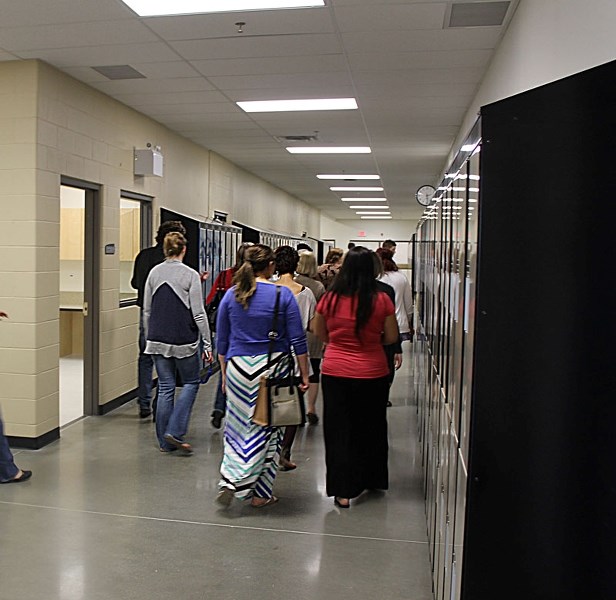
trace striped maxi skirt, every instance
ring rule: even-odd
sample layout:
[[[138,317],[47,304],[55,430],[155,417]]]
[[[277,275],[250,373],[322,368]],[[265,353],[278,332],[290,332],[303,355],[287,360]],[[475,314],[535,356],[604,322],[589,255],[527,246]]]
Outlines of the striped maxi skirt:
[[[224,432],[224,449],[219,487],[232,489],[235,493],[236,498],[243,500],[251,497],[266,498],[272,497],[274,481],[277,473],[283,429],[275,427],[263,427],[252,422],[261,376],[268,370],[267,355],[237,356],[227,361],[226,380],[227,411]],[[273,364],[280,356],[279,352],[271,357]]]

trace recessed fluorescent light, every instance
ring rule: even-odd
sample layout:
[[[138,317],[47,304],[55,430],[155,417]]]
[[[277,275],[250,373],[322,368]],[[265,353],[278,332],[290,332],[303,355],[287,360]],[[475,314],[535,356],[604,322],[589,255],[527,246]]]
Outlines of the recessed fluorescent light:
[[[465,152],[469,152],[473,150],[475,148],[476,144],[466,144],[468,145],[464,145],[461,147],[461,151]]]
[[[140,16],[152,16],[207,13],[240,11],[320,7],[325,5],[324,0],[123,0],[124,3]]]
[[[359,218],[364,219],[370,220],[383,219],[392,219],[392,217],[390,216],[362,216]]]
[[[248,113],[259,112],[278,112],[340,110],[349,110],[358,108],[355,98],[336,98],[334,99],[305,99],[283,100],[255,101],[240,101],[236,103],[241,109]]]
[[[376,212],[374,211],[356,211],[356,214],[361,215],[388,215],[392,213],[389,211]]]
[[[347,202],[386,202],[388,198],[383,198],[373,197],[369,198],[365,197],[349,198],[351,197],[343,197],[340,201]]]
[[[286,149],[289,153],[296,154],[367,154],[371,153],[371,148],[362,146],[354,147],[333,147],[335,146],[328,147],[308,146],[306,147],[296,146],[294,147],[287,147]]]
[[[371,187],[363,187],[335,186],[330,188],[331,191],[345,191],[368,192],[376,192],[383,191],[385,188],[377,186]]]
[[[352,205],[348,206],[348,208],[353,209],[382,209],[387,210],[390,208],[387,206],[381,206],[377,205],[373,206],[364,206],[360,205]]]
[[[329,180],[376,180],[380,179],[380,175],[368,175],[346,174],[318,174],[317,177],[318,179]]]

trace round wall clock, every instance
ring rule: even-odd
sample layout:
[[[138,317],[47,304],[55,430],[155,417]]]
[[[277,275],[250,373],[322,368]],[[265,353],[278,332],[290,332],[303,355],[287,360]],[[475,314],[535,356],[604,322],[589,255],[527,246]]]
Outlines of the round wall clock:
[[[436,190],[433,186],[429,185],[423,185],[417,189],[415,197],[418,203],[423,206],[429,206]]]

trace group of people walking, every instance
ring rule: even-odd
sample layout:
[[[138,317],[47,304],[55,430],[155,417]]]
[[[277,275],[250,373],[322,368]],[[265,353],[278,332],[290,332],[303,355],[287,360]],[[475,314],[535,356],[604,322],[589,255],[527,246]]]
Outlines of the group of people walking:
[[[222,464],[217,501],[226,508],[234,499],[249,501],[252,507],[261,508],[278,502],[273,490],[277,472],[298,468],[291,456],[297,426],[277,427],[258,425],[253,419],[261,379],[291,352],[300,393],[305,399],[308,424],[319,424],[316,403],[320,384],[323,395],[322,417],[327,472],[326,489],[338,507],[345,508],[366,489],[388,489],[387,404],[393,374],[401,362],[401,334],[410,332],[411,302],[402,281],[398,281],[392,248],[382,248],[376,252],[357,245],[346,252],[333,248],[320,268],[308,245],[278,247],[275,251],[265,245],[243,243],[238,250],[234,267],[219,274],[205,304],[216,302],[216,344],[221,371],[211,422],[218,429],[225,418]],[[192,453],[192,447],[185,438],[191,412],[199,386],[199,366],[213,360],[211,338],[199,274],[183,263],[187,241],[177,222],[161,225],[163,261],[151,268],[141,283],[143,260],[137,259],[134,279],[142,306],[141,349],[155,364],[159,382],[156,416],[156,435],[161,452]],[[140,400],[140,415],[149,414],[147,400]],[[406,319],[400,329],[398,314]],[[177,384],[182,389],[175,398]]]
[[[324,397],[322,413],[326,468],[326,490],[339,508],[349,508],[351,500],[367,489],[388,489],[388,453],[386,408],[394,371],[401,365],[401,341],[412,333],[412,299],[406,277],[400,273],[392,257],[396,246],[379,248],[376,253],[362,246],[331,250],[320,268],[308,245],[278,247],[275,251],[266,245],[245,243],[239,247],[235,265],[219,275],[207,300],[211,302],[217,293],[216,340],[221,373],[211,422],[218,429],[226,416],[218,502],[227,507],[234,499],[249,500],[252,507],[261,508],[278,502],[273,490],[277,471],[297,468],[290,455],[298,426],[276,427],[259,425],[252,420],[261,378],[291,352],[300,393],[306,396],[308,424],[318,424],[316,404],[320,383]],[[202,293],[202,276],[183,263],[188,243],[181,222],[164,222],[157,232],[157,245],[141,252],[137,257],[132,281],[140,307],[139,410],[141,419],[151,415],[152,367],[157,373],[156,436],[160,452],[192,454],[192,446],[185,439],[200,383],[200,367],[213,361],[211,335]],[[32,476],[15,465],[0,423],[0,483],[21,482]]]

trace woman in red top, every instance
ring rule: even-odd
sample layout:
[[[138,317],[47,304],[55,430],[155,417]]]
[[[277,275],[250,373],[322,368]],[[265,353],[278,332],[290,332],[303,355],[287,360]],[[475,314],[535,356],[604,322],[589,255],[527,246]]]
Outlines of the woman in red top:
[[[324,406],[323,416],[327,474],[326,483],[327,493],[340,508],[349,508],[350,499],[359,495],[366,489],[388,489],[387,457],[388,453],[386,407],[389,382],[389,369],[383,345],[397,342],[399,333],[393,303],[385,293],[378,291],[374,273],[373,251],[360,246],[349,250],[331,289],[318,303],[314,323],[314,331],[326,345],[321,371]]]

